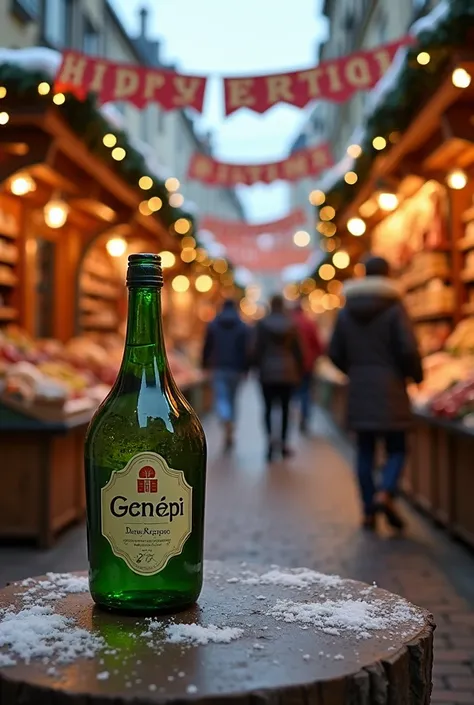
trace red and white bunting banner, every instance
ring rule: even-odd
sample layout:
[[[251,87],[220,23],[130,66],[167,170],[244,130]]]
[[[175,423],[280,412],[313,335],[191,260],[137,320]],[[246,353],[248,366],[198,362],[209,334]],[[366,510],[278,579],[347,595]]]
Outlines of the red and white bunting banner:
[[[399,40],[370,50],[358,52],[348,56],[324,62],[315,67],[292,72],[260,76],[234,77],[224,77],[225,103],[225,114],[229,115],[241,108],[245,107],[262,114],[276,104],[284,102],[301,108],[314,100],[341,102],[348,100],[358,91],[365,91],[373,87],[389,67],[398,48],[414,41],[413,37],[407,36]],[[99,104],[115,102],[129,102],[140,108],[151,102],[159,103],[164,110],[191,108],[202,113],[207,77],[181,74],[168,70],[115,62],[73,51],[66,50],[62,56],[62,62],[54,82],[55,92],[72,92],[81,100],[90,92],[97,94]]]
[[[256,238],[252,237],[229,237],[223,240],[222,244],[226,247],[226,255],[234,266],[244,267],[253,272],[279,272],[286,267],[296,264],[302,264],[308,260],[309,252],[308,248],[299,248],[291,244],[291,236],[286,236],[284,245],[280,240],[282,236],[269,234],[265,234]]]
[[[203,216],[199,221],[200,230],[205,230],[211,232],[219,242],[225,245],[225,239],[234,237],[238,238],[251,236],[255,238],[260,235],[273,234],[291,235],[306,222],[306,215],[304,209],[296,209],[287,216],[278,220],[260,224],[250,224],[240,221],[222,219],[211,216]]]
[[[358,91],[365,91],[373,87],[387,70],[400,47],[413,42],[413,37],[407,36],[399,40],[370,50],[358,52],[344,57],[326,61],[313,68],[285,73],[261,76],[224,78],[225,98],[225,114],[229,115],[241,108],[245,107],[257,113],[263,113],[276,104],[283,102],[302,108],[315,99],[336,102],[348,101]]]
[[[70,92],[82,99],[90,92],[96,93],[99,104],[110,102],[129,102],[140,108],[151,102],[159,103],[165,111],[190,107],[202,113],[207,77],[183,75],[172,71],[114,62],[72,51],[64,51],[62,58],[62,62],[54,82],[54,91],[59,92]]]
[[[188,170],[188,177],[212,186],[233,187],[239,184],[251,185],[261,182],[268,184],[278,180],[294,181],[316,175],[334,164],[330,149],[326,142],[317,146],[297,151],[284,160],[265,164],[232,164],[221,162],[201,153],[195,153],[190,162]]]
[[[306,262],[309,256],[308,248],[299,248],[294,245],[292,237],[295,231],[305,223],[306,219],[304,210],[300,209],[292,212],[286,217],[276,221],[253,225],[237,221],[227,221],[210,216],[204,217],[200,220],[200,229],[210,231],[214,236],[226,249],[226,255],[235,266],[241,266],[255,272],[277,272],[289,265]]]

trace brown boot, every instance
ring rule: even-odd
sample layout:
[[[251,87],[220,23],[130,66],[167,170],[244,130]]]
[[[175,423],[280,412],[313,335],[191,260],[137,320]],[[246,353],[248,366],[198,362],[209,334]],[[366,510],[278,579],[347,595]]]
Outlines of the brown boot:
[[[391,527],[400,531],[404,529],[405,524],[397,510],[394,503],[393,498],[387,491],[382,491],[377,494],[376,501],[375,499],[377,511],[383,513]]]
[[[226,451],[231,450],[234,444],[234,426],[233,422],[229,421],[224,423],[225,435],[225,447]]]

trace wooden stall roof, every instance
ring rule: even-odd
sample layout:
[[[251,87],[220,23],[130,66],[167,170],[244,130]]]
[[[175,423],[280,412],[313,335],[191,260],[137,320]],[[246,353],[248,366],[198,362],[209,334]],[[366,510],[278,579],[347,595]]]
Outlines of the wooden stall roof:
[[[156,238],[161,248],[179,252],[179,241],[157,217],[141,215],[137,207],[146,197],[127,183],[106,163],[91,153],[83,142],[66,124],[53,107],[41,111],[35,110],[31,111],[17,104],[9,107],[10,120],[0,128],[0,183],[4,181],[19,170],[26,170],[45,187],[64,192],[71,206],[83,214],[85,219],[93,218],[102,223],[104,228],[116,225],[127,225],[131,233],[146,233]]]
[[[382,154],[375,160],[369,177],[352,202],[337,214],[336,219],[341,223],[345,223],[347,219],[357,214],[361,205],[369,199],[377,189],[378,184],[395,182],[406,191],[410,191],[410,183],[416,186],[417,176],[424,181],[431,178],[442,179],[448,171],[454,168],[470,169],[474,168],[474,119],[473,115],[474,93],[474,81],[466,89],[454,87],[451,76],[454,64],[436,92],[420,111],[408,128],[386,154]],[[465,69],[474,77],[474,59],[455,62],[455,66]],[[374,214],[374,221],[381,219],[380,214]]]

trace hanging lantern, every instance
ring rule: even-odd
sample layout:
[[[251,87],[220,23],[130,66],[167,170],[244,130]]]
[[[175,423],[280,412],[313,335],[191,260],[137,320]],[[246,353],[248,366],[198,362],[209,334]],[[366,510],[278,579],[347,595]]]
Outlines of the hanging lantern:
[[[36,188],[36,184],[32,177],[28,173],[24,172],[18,172],[11,180],[10,185],[10,189],[13,194],[17,196],[22,196],[35,190]]]
[[[45,205],[43,210],[45,222],[48,227],[55,229],[63,227],[67,220],[70,208],[68,204],[63,200],[58,198],[59,199],[52,199]]]
[[[121,257],[125,252],[127,248],[127,243],[125,239],[121,237],[113,237],[106,242],[106,248],[110,256],[115,257]]]

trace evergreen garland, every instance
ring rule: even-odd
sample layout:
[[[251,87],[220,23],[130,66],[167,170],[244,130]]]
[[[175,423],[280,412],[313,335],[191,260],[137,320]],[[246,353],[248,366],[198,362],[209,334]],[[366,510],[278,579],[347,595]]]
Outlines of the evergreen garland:
[[[385,95],[383,99],[373,112],[367,116],[363,125],[364,138],[361,144],[362,154],[356,161],[353,169],[359,177],[355,185],[347,185],[343,176],[327,191],[325,203],[333,206],[337,211],[351,202],[367,180],[376,157],[381,153],[373,147],[372,141],[377,136],[383,136],[389,142],[386,150],[390,148],[390,136],[395,133],[399,135],[405,131],[421,108],[437,89],[454,52],[469,48],[474,32],[474,0],[446,0],[448,10],[437,22],[420,32],[414,44],[405,49],[403,64],[398,81]],[[424,67],[417,62],[417,55],[424,50],[430,54],[430,62]]]
[[[38,94],[38,85],[42,82],[51,83],[50,77],[42,71],[28,71],[14,64],[1,64],[0,69],[0,85],[7,89],[7,104],[13,99],[29,107],[39,106],[55,109],[92,154],[108,164],[129,185],[139,190],[138,181],[141,176],[148,175],[153,179],[153,187],[142,194],[145,201],[156,195],[160,198],[163,204],[161,209],[154,214],[161,222],[180,238],[173,228],[175,221],[181,217],[190,220],[191,228],[185,236],[196,236],[196,224],[193,216],[183,209],[172,207],[169,203],[169,196],[164,182],[148,171],[144,157],[130,144],[127,134],[123,131],[113,129],[97,108],[95,97],[90,93],[83,101],[67,93],[65,102],[57,107],[52,101],[53,93],[43,96]],[[126,149],[126,157],[121,161],[114,160],[111,155],[112,150],[103,144],[104,135],[111,132],[117,136],[117,146]]]

